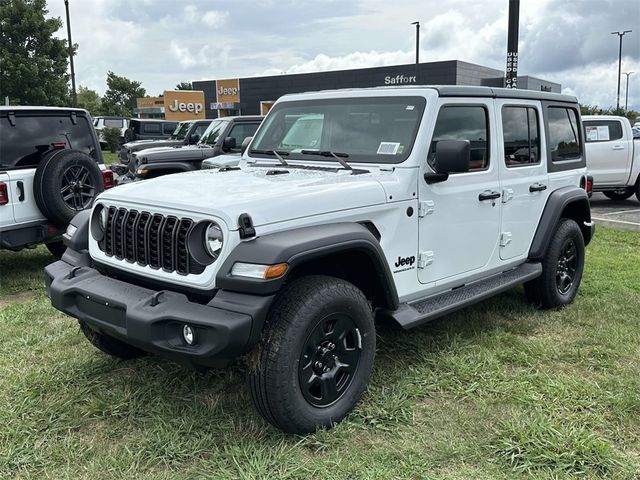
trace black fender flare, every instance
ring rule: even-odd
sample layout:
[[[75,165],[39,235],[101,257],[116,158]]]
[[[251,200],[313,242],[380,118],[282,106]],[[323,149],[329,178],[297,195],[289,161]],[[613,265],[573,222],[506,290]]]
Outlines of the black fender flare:
[[[557,189],[549,195],[530,248],[529,253],[529,258],[535,260],[541,260],[544,256],[551,238],[562,215],[565,210],[572,207],[579,218],[574,218],[582,230],[586,246],[591,241],[592,230],[587,224],[591,222],[590,206],[587,192],[583,189],[576,186],[568,186]]]
[[[262,295],[275,294],[282,286],[290,272],[305,262],[331,256],[332,254],[353,251],[365,253],[373,266],[384,293],[383,304],[392,310],[398,307],[398,295],[388,263],[378,240],[368,228],[358,223],[334,223],[293,229],[266,235],[242,242],[230,253],[221,266],[216,277],[216,287],[225,290]],[[231,276],[231,268],[237,262],[271,265],[285,262],[290,266],[285,276],[272,280],[262,280]]]
[[[136,170],[136,177],[145,178],[149,175],[167,170],[177,170],[180,172],[194,171],[199,169],[198,165],[202,162],[199,161],[197,162],[169,162],[147,163],[143,163],[138,166],[137,170],[145,169],[146,173],[142,174],[138,174]]]

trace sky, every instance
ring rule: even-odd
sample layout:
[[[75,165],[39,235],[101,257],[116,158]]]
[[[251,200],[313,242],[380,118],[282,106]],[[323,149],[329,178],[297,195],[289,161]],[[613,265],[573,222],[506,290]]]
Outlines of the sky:
[[[141,82],[149,95],[157,95],[183,81],[230,78],[370,67],[415,62],[415,29],[410,22],[421,21],[420,61],[460,60],[505,70],[508,0],[110,0],[69,0],[73,40],[79,47],[75,62],[77,84],[105,93],[107,70]],[[519,74],[539,77],[563,84],[563,93],[575,94],[582,103],[607,107],[616,105],[618,57],[618,38],[612,31],[634,30],[624,37],[622,71],[635,73],[629,77],[629,107],[640,111],[640,0],[522,0],[520,9]],[[48,0],[49,15],[64,18],[64,0]],[[624,103],[626,77],[622,75],[621,96]],[[66,38],[65,23],[57,35]]]

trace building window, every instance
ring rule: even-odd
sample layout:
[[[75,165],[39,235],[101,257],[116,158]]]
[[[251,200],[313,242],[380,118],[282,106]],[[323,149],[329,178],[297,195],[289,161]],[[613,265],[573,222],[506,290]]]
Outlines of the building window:
[[[504,153],[505,163],[507,167],[514,167],[540,163],[540,140],[538,118],[536,109],[531,107],[513,107],[509,106],[502,109],[502,117],[504,144]]]

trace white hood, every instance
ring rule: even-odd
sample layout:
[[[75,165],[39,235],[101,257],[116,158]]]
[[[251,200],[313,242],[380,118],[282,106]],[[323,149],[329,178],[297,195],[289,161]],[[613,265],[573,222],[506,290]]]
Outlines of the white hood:
[[[371,173],[354,175],[342,170],[337,172],[299,169],[294,167],[284,167],[274,164],[272,168],[243,166],[241,170],[220,171],[216,170],[205,170],[169,175],[150,180],[122,185],[101,194],[99,199],[108,204],[110,200],[122,205],[142,209],[146,206],[155,211],[161,211],[165,208],[181,212],[217,217],[223,220],[231,230],[237,229],[237,219],[240,214],[247,213],[252,217],[254,225],[258,226],[331,212],[385,203],[386,199],[385,191],[378,179],[379,174],[374,166]],[[290,172],[271,176],[266,173],[277,170]]]

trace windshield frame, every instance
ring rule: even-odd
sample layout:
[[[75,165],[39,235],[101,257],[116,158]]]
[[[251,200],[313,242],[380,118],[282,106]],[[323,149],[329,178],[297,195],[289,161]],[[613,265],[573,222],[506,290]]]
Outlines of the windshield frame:
[[[220,138],[220,135],[217,136],[215,141],[212,143],[209,142],[209,139],[211,132],[219,127],[223,127],[223,131],[225,124],[229,122],[220,118],[212,120],[212,121],[207,128],[203,133],[201,138],[198,143],[199,144],[213,146],[217,143]]]
[[[346,149],[341,151],[349,155],[348,163],[381,164],[398,164],[407,160],[413,150],[427,106],[427,99],[420,95],[391,95],[381,96],[338,97],[297,100],[286,100],[276,103],[269,112],[256,133],[247,153],[250,158],[274,158],[267,154],[254,153],[255,150],[272,150],[260,144],[278,113],[287,109],[309,106],[310,110],[317,106],[363,105],[408,104],[413,105],[417,112],[416,119],[410,138],[410,143],[405,145],[402,153],[393,155],[387,155],[375,153],[355,153]],[[292,160],[335,163],[334,158],[304,154],[300,152],[290,151],[287,156],[288,161]],[[291,115],[309,116],[316,115],[326,115],[328,112],[310,111],[303,113],[292,113]],[[291,130],[291,126],[280,140],[284,139]],[[314,150],[314,148],[306,148],[303,150]],[[325,150],[322,145],[318,150]]]

